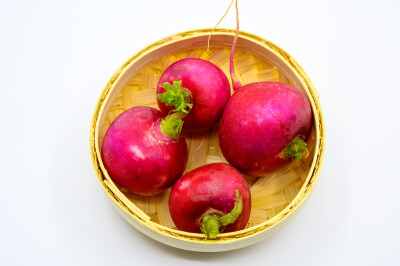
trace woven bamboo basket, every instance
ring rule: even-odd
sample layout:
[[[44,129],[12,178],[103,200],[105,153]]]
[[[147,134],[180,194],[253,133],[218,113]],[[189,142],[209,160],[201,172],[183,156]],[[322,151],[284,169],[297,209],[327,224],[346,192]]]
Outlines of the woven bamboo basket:
[[[155,196],[145,197],[135,195],[112,181],[103,165],[100,151],[103,137],[110,124],[121,112],[134,106],[147,106],[158,108],[156,98],[156,87],[159,79],[165,69],[174,62],[182,58],[195,57],[206,59],[220,67],[229,78],[229,57],[231,45],[235,34],[234,30],[222,29],[215,30],[211,39],[210,50],[207,50],[207,41],[211,29],[201,29],[181,33],[165,38],[143,49],[121,66],[111,78],[103,90],[95,108],[90,131],[90,150],[95,171],[102,186],[118,212],[131,224],[140,231],[154,239],[168,245],[187,250],[207,252],[216,252],[236,249],[256,243],[266,238],[282,227],[296,215],[314,186],[320,171],[323,156],[325,137],[322,115],[317,93],[310,80],[296,61],[286,52],[271,42],[249,33],[240,32],[234,62],[239,79],[242,84],[260,81],[278,81],[290,84],[302,91],[309,99],[313,112],[313,127],[307,144],[310,154],[305,160],[295,161],[278,171],[257,179],[246,177],[252,193],[252,209],[250,219],[246,228],[240,231],[220,234],[216,240],[208,240],[201,234],[183,232],[176,228],[169,214],[168,203],[170,190]],[[189,157],[186,172],[205,164],[219,162],[226,162],[219,147],[218,138],[218,124],[212,130],[199,133],[184,133],[189,149]]]

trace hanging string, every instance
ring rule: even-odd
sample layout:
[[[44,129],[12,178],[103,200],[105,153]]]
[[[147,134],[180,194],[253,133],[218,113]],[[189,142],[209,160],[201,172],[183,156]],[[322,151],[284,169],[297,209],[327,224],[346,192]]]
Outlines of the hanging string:
[[[232,45],[230,57],[230,74],[231,76],[233,89],[236,90],[241,87],[242,87],[242,85],[239,81],[235,74],[233,61],[236,45],[238,39],[239,29],[239,19],[238,4],[237,0],[236,1],[236,21],[237,23],[236,28],[236,32]]]
[[[231,6],[235,0],[232,0],[227,10],[223,16],[215,26],[212,30],[210,34],[209,35],[207,48],[207,52],[209,52],[209,49],[211,36],[213,32],[220,23],[222,21],[229,11]],[[237,0],[236,2],[236,7],[237,5]]]

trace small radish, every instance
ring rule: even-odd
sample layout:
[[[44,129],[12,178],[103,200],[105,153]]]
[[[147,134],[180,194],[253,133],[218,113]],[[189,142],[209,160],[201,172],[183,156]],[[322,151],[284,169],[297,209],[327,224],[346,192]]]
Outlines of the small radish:
[[[101,153],[104,164],[110,176],[115,182],[136,194],[141,195],[152,195],[161,192],[171,186],[183,174],[188,158],[188,148],[184,137],[180,132],[183,122],[179,119],[182,117],[181,113],[175,113],[163,119],[163,114],[159,111],[150,107],[133,107],[120,114],[112,123],[104,136]]]
[[[183,118],[184,123],[183,128],[185,131],[194,132],[203,131],[212,127],[219,121],[226,103],[230,96],[230,85],[228,79],[221,69],[212,63],[202,59],[196,58],[185,58],[174,63],[167,68],[160,79],[157,88],[157,94],[159,109],[166,115],[173,110],[187,113],[187,117]]]
[[[231,52],[230,63],[230,71],[233,85],[236,91],[229,100],[223,114],[219,130],[219,137],[221,150],[228,162],[247,175],[260,176],[276,170],[290,161],[294,157],[300,160],[304,151],[308,154],[305,141],[308,137],[312,122],[312,113],[309,101],[301,92],[290,85],[278,82],[258,82],[242,86],[236,77],[233,64],[233,57],[239,31],[238,10],[236,1],[237,26]]]
[[[189,232],[197,233],[202,232],[210,239],[215,239],[217,234],[221,232],[229,232],[244,229],[249,219],[251,208],[251,199],[250,190],[246,181],[239,171],[225,163],[215,163],[202,166],[191,171],[182,176],[175,184],[172,189],[169,200],[169,208],[171,216],[178,229]]]

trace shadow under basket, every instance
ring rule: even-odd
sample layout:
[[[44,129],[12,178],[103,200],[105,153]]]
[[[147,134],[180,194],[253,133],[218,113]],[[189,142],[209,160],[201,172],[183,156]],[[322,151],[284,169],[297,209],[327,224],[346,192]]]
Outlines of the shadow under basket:
[[[209,52],[207,49],[207,41],[211,29],[201,29],[181,33],[163,39],[143,49],[121,66],[111,78],[103,90],[95,108],[90,131],[90,148],[94,169],[102,186],[116,209],[130,224],[151,238],[168,245],[187,250],[207,252],[218,252],[236,249],[251,245],[265,239],[282,227],[295,216],[313,188],[319,174],[323,156],[325,137],[322,113],[317,93],[310,80],[296,61],[286,52],[271,42],[249,33],[240,32],[236,50],[234,63],[236,72],[241,83],[246,84],[262,81],[278,81],[290,84],[300,90],[307,96],[311,104],[313,113],[313,126],[307,143],[310,154],[307,158],[293,162],[278,171],[257,179],[245,177],[251,189],[252,201],[252,209],[248,225],[244,230],[219,234],[216,240],[207,240],[203,234],[189,233],[177,229],[169,215],[168,204],[170,189],[163,193],[149,197],[136,196],[112,181],[103,164],[101,157],[101,148],[102,140],[110,124],[120,113],[134,106],[150,106],[158,109],[156,97],[156,87],[160,77],[167,67],[178,60],[190,57],[206,59],[219,66],[229,79],[229,57],[235,31],[226,29],[216,29],[212,35]],[[212,130],[198,133],[185,133],[189,151],[189,157],[186,172],[206,164],[218,162],[226,162],[219,147],[218,132],[218,124]]]

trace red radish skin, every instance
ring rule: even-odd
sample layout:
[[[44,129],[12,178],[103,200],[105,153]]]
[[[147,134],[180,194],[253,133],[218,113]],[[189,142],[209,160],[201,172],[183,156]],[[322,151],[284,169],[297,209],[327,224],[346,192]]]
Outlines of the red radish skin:
[[[259,82],[242,86],[235,73],[233,59],[239,31],[238,6],[236,1],[236,34],[232,46],[230,60],[230,73],[235,92],[228,102],[223,114],[219,130],[219,137],[221,150],[228,162],[245,174],[257,177],[276,170],[292,160],[293,155],[299,160],[302,156],[302,152],[307,151],[305,141],[308,137],[312,122],[312,111],[307,98],[299,91],[290,85],[278,82]]]
[[[224,228],[224,232],[229,232],[244,229],[249,219],[251,208],[251,199],[250,190],[246,181],[240,172],[233,167],[225,163],[215,163],[202,166],[187,173],[180,178],[172,188],[169,200],[169,208],[171,216],[178,229],[189,232],[200,233],[200,228],[201,220],[205,215],[214,213],[222,215],[228,214],[233,208],[235,204],[235,192],[238,188],[243,203],[241,213],[233,223],[228,225]]]
[[[156,194],[165,190],[169,187],[183,174],[188,158],[188,150],[186,142],[181,133],[176,140],[163,134],[160,126],[163,116],[161,112],[153,108],[147,107],[133,107],[120,114],[112,123],[104,136],[101,153],[103,162],[110,176],[115,182],[136,194],[145,196]]]
[[[287,84],[276,82],[260,82],[246,85],[235,92],[226,106],[220,127],[219,136],[221,150],[228,162],[247,175],[256,176],[260,176],[276,170],[293,159],[290,158],[282,158],[282,153],[290,142],[296,137],[299,136],[306,140],[310,131],[312,119],[312,114],[310,105],[306,97],[299,91]]]
[[[207,130],[214,126],[220,119],[224,108],[231,94],[229,81],[223,71],[215,65],[205,60],[197,58],[185,58],[174,63],[166,69],[159,81],[157,88],[157,95],[167,91],[161,86],[166,82],[173,84],[173,81],[182,81],[181,88],[190,92],[192,107],[187,116],[182,120],[184,121],[183,130],[190,132],[195,132]],[[167,106],[165,103],[158,100],[158,104],[161,111],[166,115],[172,110],[174,110],[174,106]]]

